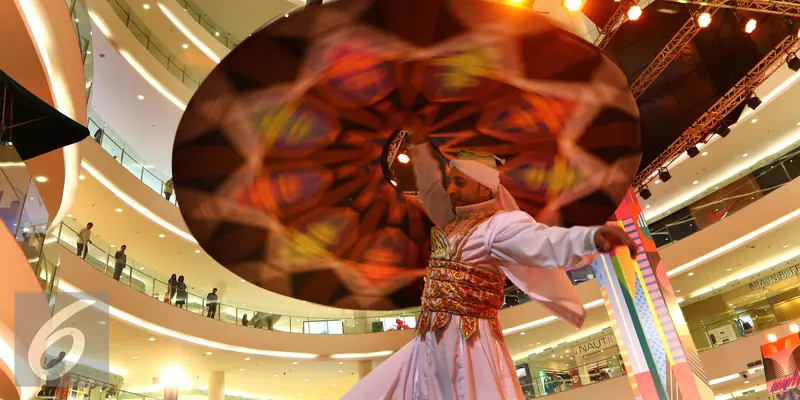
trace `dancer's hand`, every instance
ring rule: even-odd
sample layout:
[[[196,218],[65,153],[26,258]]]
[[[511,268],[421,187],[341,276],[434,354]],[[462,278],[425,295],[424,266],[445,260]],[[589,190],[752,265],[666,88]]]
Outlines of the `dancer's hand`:
[[[624,230],[616,226],[602,226],[595,232],[594,239],[595,245],[598,251],[604,253],[608,253],[617,247],[624,246],[628,247],[631,257],[635,258],[638,251],[638,247],[634,241],[630,238]]]

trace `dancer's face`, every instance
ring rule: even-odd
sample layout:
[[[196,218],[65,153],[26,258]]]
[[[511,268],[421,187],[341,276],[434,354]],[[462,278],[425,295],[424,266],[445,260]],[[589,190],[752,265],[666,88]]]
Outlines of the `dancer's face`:
[[[454,167],[448,171],[449,183],[447,189],[447,193],[450,198],[451,203],[454,207],[465,206],[479,203],[490,200],[492,196],[491,190],[485,186],[470,178]]]

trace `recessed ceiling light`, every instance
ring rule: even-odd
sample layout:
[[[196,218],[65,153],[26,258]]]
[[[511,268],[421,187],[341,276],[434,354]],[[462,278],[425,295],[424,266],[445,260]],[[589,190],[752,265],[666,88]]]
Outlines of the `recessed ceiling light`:
[[[202,252],[198,249],[197,248],[194,252],[197,254],[201,253]]]
[[[753,119],[752,118],[751,123],[757,123],[758,121],[758,119]]]
[[[77,18],[76,18],[73,20],[77,23],[78,23],[81,21]]]
[[[150,9],[150,5],[146,3],[144,5],[143,3],[143,8],[146,10]]]
[[[284,17],[287,17],[288,19],[289,15],[288,13],[284,15],[286,16]]]
[[[344,371],[342,370],[337,371],[340,373],[341,373]]]
[[[648,209],[652,207],[648,204],[647,206],[646,204],[646,209]]]
[[[111,248],[115,248],[117,246],[113,244],[110,245]]]
[[[728,305],[732,307],[733,307],[733,304],[729,303]]]
[[[215,36],[219,37],[220,35],[220,33],[219,32],[215,32]]]
[[[85,180],[85,176],[81,175],[79,175],[79,180]]]
[[[541,343],[542,342],[537,342],[537,345],[540,345]]]
[[[342,365],[343,365],[343,362],[340,362],[337,364]]]
[[[144,270],[144,267],[141,267],[138,269],[143,270]]]
[[[121,208],[117,208],[115,210],[117,213],[121,213],[123,210]]]
[[[708,154],[708,152],[704,152],[700,155],[705,156],[709,155]]]
[[[240,282],[244,283],[245,281],[245,279],[241,279]]]
[[[296,365],[298,364],[298,362],[294,362],[291,364]]]
[[[238,370],[243,371],[244,371],[244,368],[241,368]]]
[[[699,183],[699,181],[695,180],[694,182],[693,180],[693,185],[695,185]]]
[[[694,276],[694,272],[690,272],[689,274],[688,272],[688,276]]]
[[[206,355],[212,355],[212,352],[206,352]]]
[[[159,238],[164,238],[167,236],[164,234],[159,234],[159,236],[158,234]]]
[[[310,380],[306,379],[305,378],[304,382],[308,382]]]
[[[156,339],[152,337],[148,339],[148,340],[152,342],[156,340]]]
[[[274,377],[279,377],[279,375],[278,374],[274,374]]]
[[[655,182],[654,182],[656,185],[661,183],[661,180],[655,180]]]
[[[144,96],[143,95],[139,95],[136,97],[140,100],[143,100],[144,98]]]
[[[48,181],[48,178],[44,176],[37,176],[35,179],[37,182],[44,183]]]
[[[524,335],[527,333],[525,332],[521,332],[520,335]]]
[[[676,290],[675,293],[679,293],[682,291],[680,290]]]
[[[182,45],[183,49],[188,49],[189,45],[188,44],[184,44]]]
[[[249,361],[252,359],[248,357],[244,359],[246,360],[244,361]]]
[[[741,156],[744,157],[748,157],[749,154],[747,153],[745,153]]]
[[[725,271],[729,272],[732,271],[732,268],[729,268]]]
[[[783,247],[784,249],[789,247],[789,245],[784,245]]]
[[[74,216],[70,213],[69,212],[66,216],[69,218],[71,218]]]
[[[138,356],[132,356],[132,359],[138,359]]]

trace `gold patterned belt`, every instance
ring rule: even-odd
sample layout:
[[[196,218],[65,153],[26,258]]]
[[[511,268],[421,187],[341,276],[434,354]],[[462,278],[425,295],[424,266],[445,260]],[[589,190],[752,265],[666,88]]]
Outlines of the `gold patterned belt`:
[[[498,319],[499,310],[504,302],[504,290],[505,277],[501,274],[476,268],[463,263],[445,260],[430,260],[427,272],[422,300],[422,310],[418,325],[418,332],[434,331],[447,325],[454,314],[461,318],[460,329],[465,338],[469,339],[478,329],[480,319],[488,320],[496,337],[502,342],[503,338]]]

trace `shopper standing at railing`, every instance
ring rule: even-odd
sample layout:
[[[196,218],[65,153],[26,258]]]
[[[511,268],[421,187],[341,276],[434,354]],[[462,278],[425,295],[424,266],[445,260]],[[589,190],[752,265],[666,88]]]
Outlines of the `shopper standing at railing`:
[[[120,250],[115,253],[115,266],[113,278],[118,281],[119,281],[126,265],[127,261],[127,257],[125,253],[126,249],[126,245],[121,245]]]
[[[168,281],[168,294],[169,302],[170,304],[174,304],[174,299],[177,292],[178,281],[177,278],[176,274],[172,274],[170,279]]]
[[[164,183],[164,194],[165,198],[169,201],[174,191],[174,186],[173,179],[171,178]]]
[[[93,227],[93,223],[89,222],[86,227],[78,233],[77,246],[77,255],[85,260],[88,253],[88,245],[92,243],[91,238],[91,230]]]
[[[207,317],[214,319],[216,312],[218,300],[217,292],[217,288],[213,288],[212,292],[207,295],[206,302],[208,308]]]
[[[185,306],[187,298],[187,287],[184,281],[184,276],[181,275],[178,279],[176,288],[177,294],[176,304],[179,308],[183,308]]]

